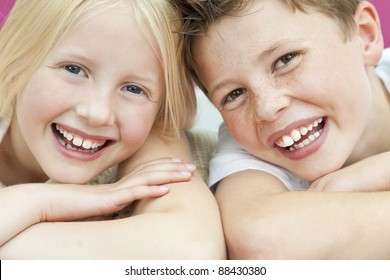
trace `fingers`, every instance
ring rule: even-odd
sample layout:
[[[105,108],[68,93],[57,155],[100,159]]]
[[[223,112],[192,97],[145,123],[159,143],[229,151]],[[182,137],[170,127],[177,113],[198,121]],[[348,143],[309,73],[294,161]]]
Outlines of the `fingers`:
[[[188,164],[183,162],[182,160],[173,158],[161,158],[159,159],[158,159],[143,163],[137,166],[131,173],[132,174],[136,174],[142,172],[148,171],[165,170],[174,170],[189,171],[194,172],[196,167],[192,164]]]
[[[134,186],[141,185],[159,185],[190,180],[196,168],[193,164],[187,164],[179,160],[167,158],[151,161],[138,166],[136,170],[127,175],[118,182],[118,188]]]
[[[168,193],[169,191],[168,187],[164,186],[137,186],[135,187],[123,189],[120,192],[121,194],[118,193],[117,195],[120,195],[122,199],[124,199],[123,203],[128,204],[137,200],[139,200],[147,198],[152,198],[159,197]]]
[[[40,221],[64,221],[75,220],[109,214],[120,210],[137,200],[148,198],[154,198],[162,196],[169,192],[168,188],[164,186],[136,186],[128,188],[123,188],[115,190],[112,189],[102,188],[96,185],[94,189],[90,187],[81,188],[83,187],[72,188],[69,184],[67,189],[62,189],[60,195],[55,193],[51,200],[41,210],[40,217]]]
[[[113,203],[110,207],[110,212],[114,212],[120,210],[126,206],[130,205],[132,202],[143,199],[160,197],[168,193],[169,191],[168,187],[164,186],[137,186],[129,188],[124,188],[114,192],[111,198]],[[105,195],[107,194],[102,194]]]

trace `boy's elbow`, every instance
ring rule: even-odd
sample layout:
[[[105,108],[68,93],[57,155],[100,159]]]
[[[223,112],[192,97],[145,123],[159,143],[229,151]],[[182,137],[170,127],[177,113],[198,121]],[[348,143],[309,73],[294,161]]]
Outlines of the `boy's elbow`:
[[[290,250],[286,243],[280,242],[287,233],[285,232],[278,232],[277,226],[273,226],[267,222],[262,220],[251,221],[247,220],[234,227],[234,230],[227,231],[226,229],[225,234],[229,259],[244,260],[255,260],[263,259],[267,260],[282,259],[288,259],[290,254],[288,253]]]
[[[224,241],[222,240],[211,237],[207,237],[203,238],[198,236],[195,239],[189,240],[185,237],[181,242],[177,239],[174,245],[175,249],[170,253],[176,255],[176,259],[201,260],[222,260],[227,258],[226,253],[226,249]]]
[[[221,247],[223,246],[216,244],[212,244],[209,242],[202,242],[202,244],[201,244],[197,242],[189,246],[188,250],[187,248],[188,255],[186,258],[190,259],[205,260],[221,260],[226,259],[226,251],[225,246]]]

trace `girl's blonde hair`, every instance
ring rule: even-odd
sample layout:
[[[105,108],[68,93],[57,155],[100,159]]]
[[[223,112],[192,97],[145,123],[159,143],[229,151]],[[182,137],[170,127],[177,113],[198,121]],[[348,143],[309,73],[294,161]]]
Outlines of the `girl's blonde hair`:
[[[0,117],[9,117],[15,105],[17,95],[22,92],[27,82],[49,53],[62,37],[71,32],[78,23],[82,22],[86,13],[98,7],[97,11],[102,12],[107,8],[120,5],[124,8],[131,7],[138,22],[141,27],[147,24],[154,38],[148,38],[153,47],[156,43],[158,47],[156,52],[161,59],[161,64],[164,72],[165,86],[165,96],[157,116],[153,130],[167,136],[177,136],[181,130],[191,126],[196,112],[196,98],[192,84],[185,79],[184,63],[180,63],[177,53],[181,23],[176,10],[168,0],[68,0],[64,1],[42,0],[17,0],[0,33]]]

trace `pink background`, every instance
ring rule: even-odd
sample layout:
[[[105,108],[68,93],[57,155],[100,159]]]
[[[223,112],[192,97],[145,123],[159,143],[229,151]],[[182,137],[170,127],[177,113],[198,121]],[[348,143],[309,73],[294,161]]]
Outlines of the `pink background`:
[[[370,0],[376,7],[378,11],[381,18],[382,30],[384,35],[385,41],[385,45],[386,47],[390,47],[390,1],[388,0]],[[3,21],[8,12],[11,8],[15,0],[0,0],[0,28],[1,26]]]

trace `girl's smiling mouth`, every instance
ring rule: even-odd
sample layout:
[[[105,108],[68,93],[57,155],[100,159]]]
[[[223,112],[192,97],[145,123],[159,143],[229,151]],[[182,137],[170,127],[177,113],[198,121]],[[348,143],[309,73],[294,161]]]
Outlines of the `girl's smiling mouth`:
[[[52,124],[52,130],[58,141],[63,147],[72,151],[88,154],[92,154],[98,152],[109,145],[113,141],[106,139],[105,140],[101,139],[94,139],[81,136],[74,132],[70,132],[64,127],[58,124]]]
[[[321,136],[326,120],[327,119],[322,117],[307,125],[298,127],[294,129],[287,135],[281,137],[275,141],[275,146],[285,149],[285,150],[293,152],[308,146]]]

